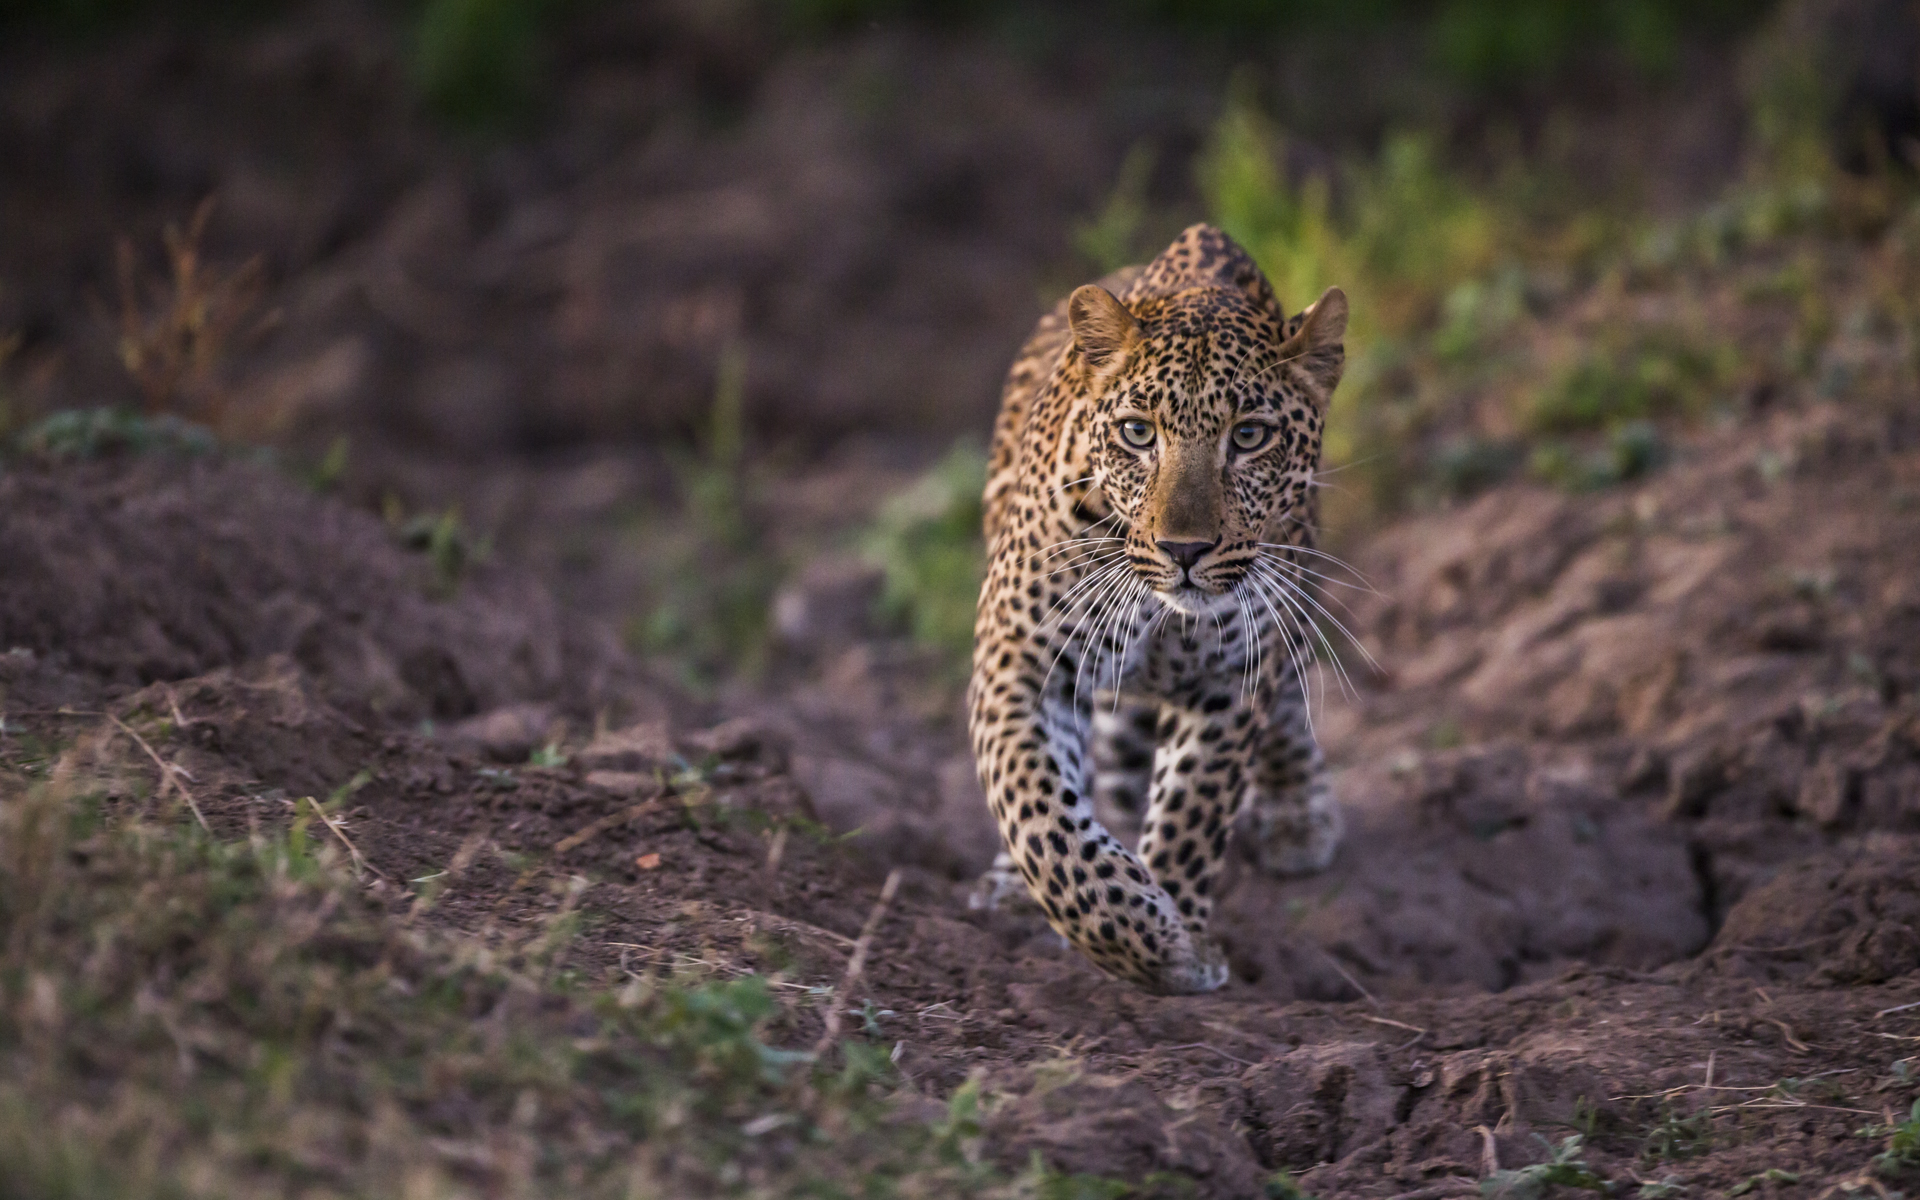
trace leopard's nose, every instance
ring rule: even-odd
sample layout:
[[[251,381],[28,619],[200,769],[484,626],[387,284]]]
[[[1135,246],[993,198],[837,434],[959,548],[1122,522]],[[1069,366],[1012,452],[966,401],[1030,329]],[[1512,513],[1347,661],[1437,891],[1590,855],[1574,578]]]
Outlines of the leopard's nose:
[[[1201,557],[1217,545],[1218,541],[1181,541],[1159,540],[1155,543],[1180,567],[1186,570],[1191,570]]]

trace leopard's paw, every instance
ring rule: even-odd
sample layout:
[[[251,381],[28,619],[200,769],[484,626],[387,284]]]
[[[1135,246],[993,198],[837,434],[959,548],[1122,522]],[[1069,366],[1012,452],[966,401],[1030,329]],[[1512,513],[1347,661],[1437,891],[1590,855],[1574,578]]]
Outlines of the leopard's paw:
[[[1284,877],[1316,873],[1327,868],[1334,859],[1343,834],[1344,822],[1339,805],[1327,791],[1315,795],[1303,812],[1282,815],[1254,810],[1247,829],[1256,863],[1267,874]]]
[[[1204,937],[1192,937],[1161,961],[1158,977],[1154,982],[1155,990],[1168,995],[1188,995],[1212,992],[1223,986],[1229,978],[1229,969],[1224,953],[1216,942]]]
[[[1027,908],[1038,909],[1031,898],[1025,881],[1011,856],[1003,850],[997,855],[993,864],[975,883],[968,896],[968,909],[979,911],[1017,911]]]

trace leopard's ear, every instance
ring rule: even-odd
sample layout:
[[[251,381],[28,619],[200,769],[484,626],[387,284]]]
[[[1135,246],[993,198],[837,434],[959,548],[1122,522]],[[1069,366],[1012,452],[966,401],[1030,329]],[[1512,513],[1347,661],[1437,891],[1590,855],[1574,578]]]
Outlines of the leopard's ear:
[[[1329,287],[1316,302],[1287,323],[1288,335],[1279,350],[1283,359],[1293,360],[1318,390],[1316,398],[1323,409],[1340,379],[1344,368],[1344,338],[1349,312],[1346,296],[1340,287]]]
[[[1113,294],[1097,284],[1086,284],[1074,291],[1068,301],[1067,314],[1074,341],[1089,369],[1096,373],[1106,373],[1118,368],[1143,339],[1138,322]]]

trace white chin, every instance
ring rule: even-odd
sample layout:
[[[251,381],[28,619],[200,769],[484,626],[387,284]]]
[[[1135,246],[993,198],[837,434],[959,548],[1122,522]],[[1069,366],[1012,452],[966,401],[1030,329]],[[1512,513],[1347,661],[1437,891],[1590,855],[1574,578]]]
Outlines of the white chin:
[[[1154,595],[1168,607],[1179,613],[1189,616],[1207,615],[1223,597],[1190,585],[1183,585],[1175,589],[1169,590],[1156,589]]]

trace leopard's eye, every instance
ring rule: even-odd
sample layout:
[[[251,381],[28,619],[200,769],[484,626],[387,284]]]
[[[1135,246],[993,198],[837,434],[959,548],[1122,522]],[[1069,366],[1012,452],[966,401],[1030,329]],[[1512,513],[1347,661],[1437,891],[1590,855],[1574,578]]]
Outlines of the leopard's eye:
[[[1131,419],[1120,422],[1119,429],[1122,440],[1130,447],[1143,449],[1152,445],[1155,438],[1155,430],[1151,423],[1142,419]]]
[[[1233,445],[1244,453],[1257,450],[1267,442],[1272,432],[1272,427],[1258,422],[1244,422],[1235,426],[1231,434]]]

